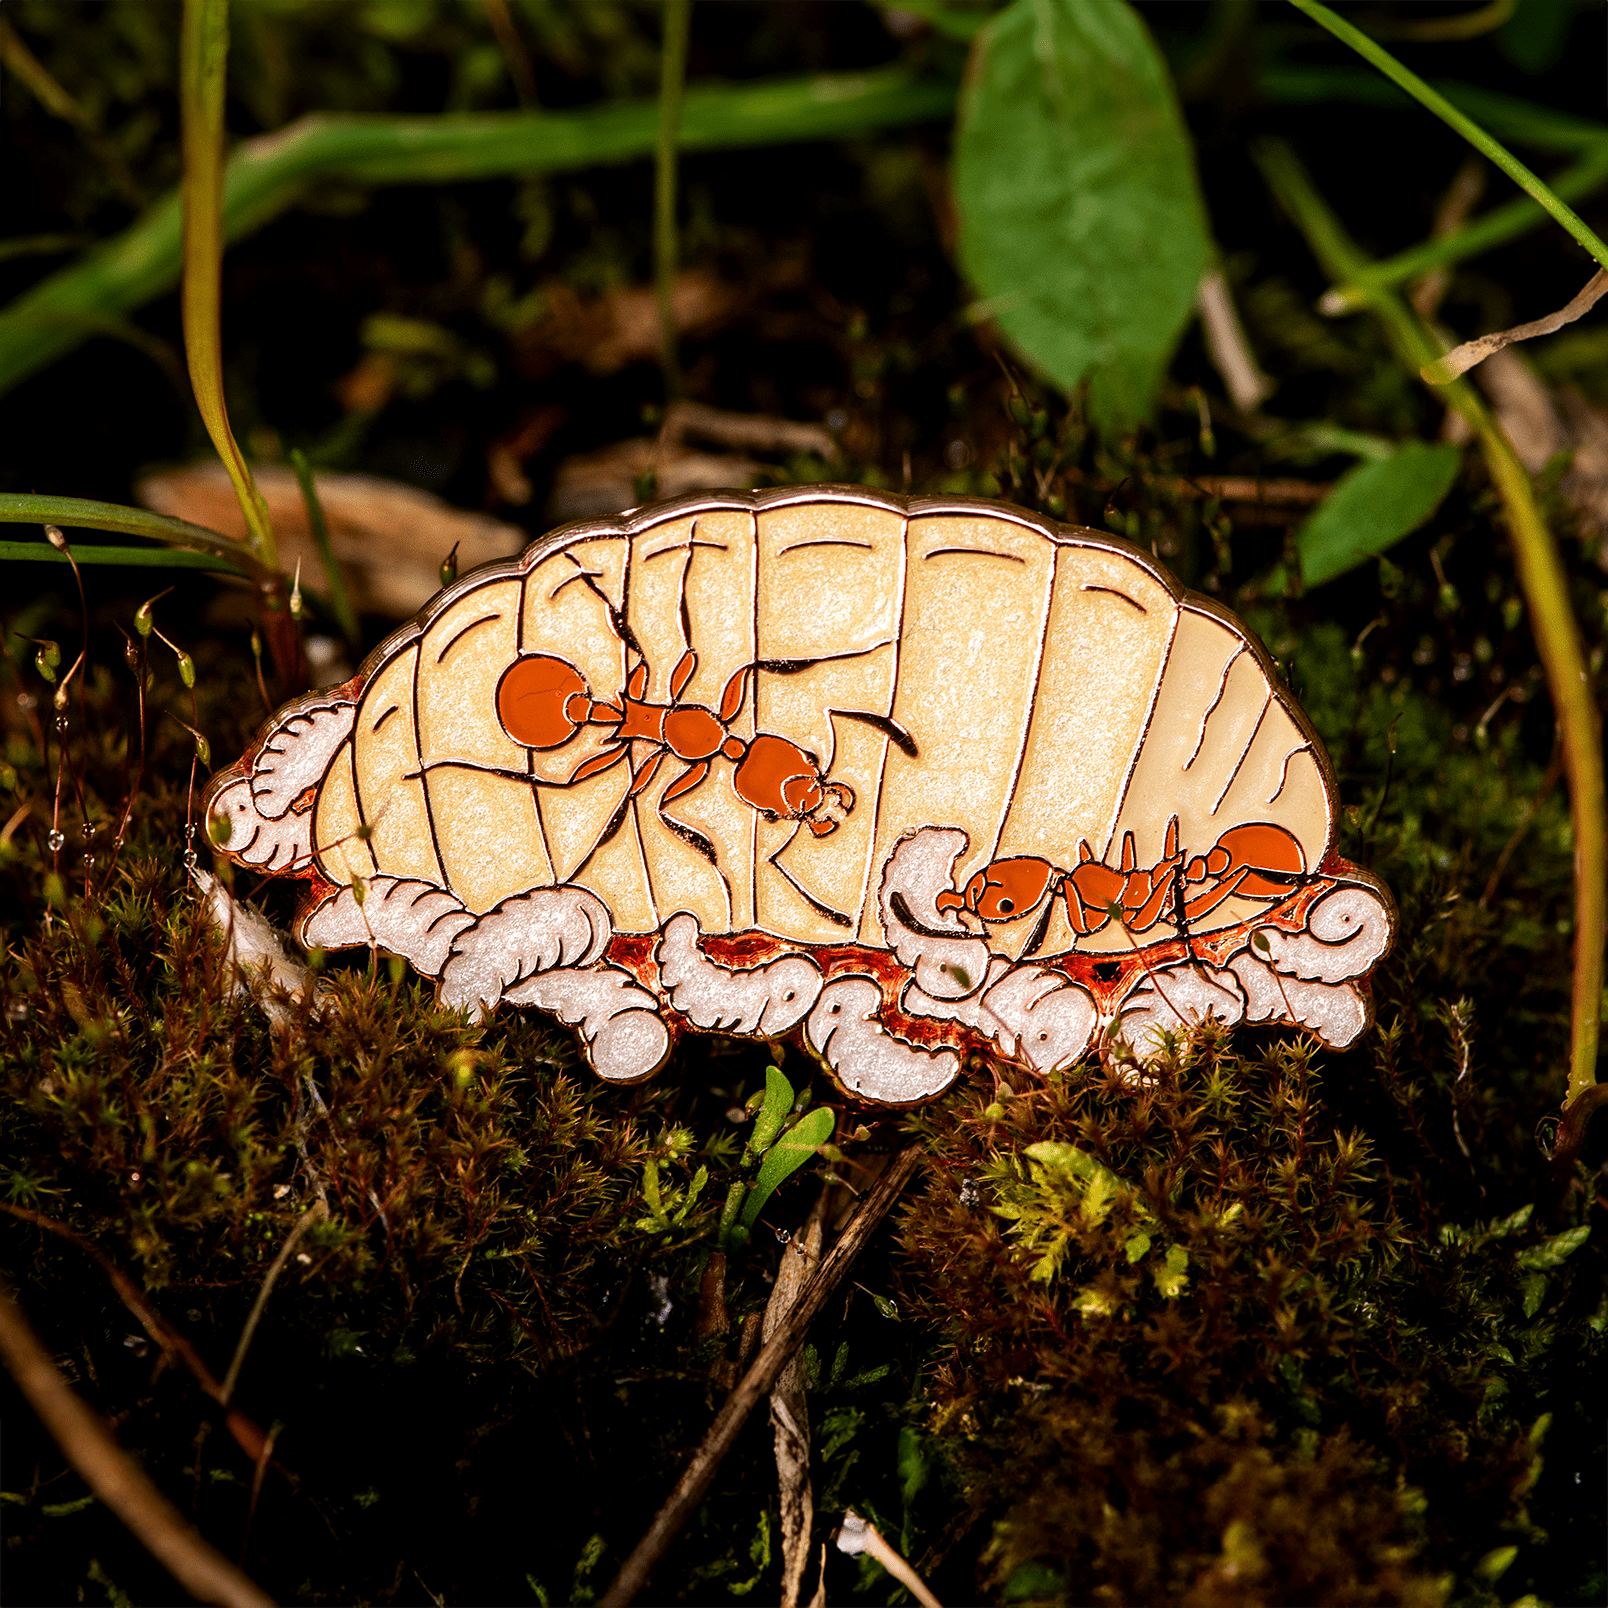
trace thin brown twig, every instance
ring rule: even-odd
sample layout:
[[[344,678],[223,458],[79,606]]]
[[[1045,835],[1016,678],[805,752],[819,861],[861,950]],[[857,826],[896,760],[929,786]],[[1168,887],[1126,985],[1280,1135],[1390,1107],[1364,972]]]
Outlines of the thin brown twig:
[[[804,1339],[808,1329],[920,1163],[922,1148],[914,1144],[898,1155],[860,1206],[779,1328],[764,1345],[712,1423],[699,1448],[666,1501],[600,1601],[600,1608],[626,1608],[636,1597],[681,1528],[692,1515],[755,1405],[767,1398],[780,1373]]]
[[[121,1300],[167,1357],[185,1367],[205,1394],[226,1408],[226,1428],[245,1454],[254,1461],[262,1456],[267,1437],[258,1425],[247,1415],[228,1405],[220,1385],[190,1342],[152,1307],[130,1277],[97,1246],[63,1223],[26,1207],[0,1201],[0,1211],[58,1235],[90,1256],[103,1270]]]
[[[272,1599],[206,1541],[117,1444],[103,1420],[80,1399],[62,1377],[5,1283],[0,1281],[0,1354],[16,1383],[69,1462],[100,1499],[194,1598],[226,1608],[271,1608]]]
[[[221,1386],[220,1402],[227,1406],[235,1388],[253,1337],[273,1288],[301,1237],[317,1218],[328,1216],[327,1203],[317,1200],[296,1222],[266,1274],[243,1328],[230,1364]]]

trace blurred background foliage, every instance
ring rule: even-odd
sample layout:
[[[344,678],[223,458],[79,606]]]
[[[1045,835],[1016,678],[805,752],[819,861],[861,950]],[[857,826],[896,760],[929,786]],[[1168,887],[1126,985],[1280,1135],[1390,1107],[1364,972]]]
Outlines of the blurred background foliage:
[[[1367,314],[1319,311],[1328,281],[1257,161],[1279,139],[1367,254],[1382,260],[1507,205],[1506,181],[1291,8],[1246,0],[1191,6],[1089,0],[693,6],[687,126],[704,91],[714,134],[682,155],[675,287],[683,411],[666,391],[653,286],[653,169],[661,7],[608,0],[238,0],[233,12],[227,126],[254,160],[306,116],[615,118],[629,152],[590,162],[584,121],[562,160],[445,182],[393,162],[382,184],[332,164],[265,207],[224,258],[224,358],[234,430],[264,477],[299,448],[322,474],[381,476],[480,515],[479,536],[510,547],[564,519],[699,485],[846,481],[915,492],[992,494],[1125,535],[1240,612],[1265,641],[1326,741],[1341,784],[1341,852],[1382,874],[1400,903],[1402,939],[1376,979],[1377,1028],[1345,1054],[1254,1030],[1185,1043],[1141,1092],[1094,1066],[1042,1083],[981,1058],[940,1106],[903,1121],[849,1108],[799,1051],[695,1038],[646,1090],[599,1089],[550,1022],[509,1017],[477,1029],[435,1011],[427,988],[367,955],[327,961],[338,1007],[279,1036],[233,991],[185,887],[198,731],[223,763],[286,689],[259,683],[248,597],[214,578],[174,571],[156,622],[193,665],[132,630],[144,578],[86,564],[87,628],[66,568],[8,562],[0,799],[3,1045],[0,1258],[62,1367],[207,1534],[285,1601],[594,1601],[709,1422],[823,1163],[781,1186],[729,1274],[730,1333],[699,1333],[698,1287],[770,1061],[839,1112],[840,1170],[914,1135],[930,1163],[805,1352],[820,1541],[852,1505],[956,1602],[1481,1603],[1601,1601],[1604,1591],[1602,1136],[1563,1171],[1546,1161],[1568,1061],[1572,840],[1549,707],[1494,488]],[[178,179],[177,9],[161,0],[7,0],[0,14],[7,197],[0,303],[65,283],[63,351],[0,394],[0,490],[139,501],[142,485],[206,457],[171,288],[111,297],[95,246],[148,226]],[[1586,168],[1573,202],[1601,233],[1603,8],[1567,0],[1447,6],[1377,3],[1347,11],[1551,177]],[[1608,344],[1598,314],[1477,373],[1556,531],[1597,688],[1608,583]],[[174,1588],[65,1466],[8,1386],[0,1475],[7,1594],[20,1601],[166,1601]],[[653,1583],[656,1600],[771,1600],[781,1568],[771,1437],[756,1421]],[[1590,266],[1561,229],[1531,227],[1401,288],[1458,339],[1563,306]],[[331,1187],[254,1340],[238,1402],[276,1436],[273,1467],[255,1468],[186,1368],[135,1321],[67,1226],[131,1276],[218,1373],[318,1177]],[[308,664],[319,682],[340,680],[396,619],[360,586],[360,641],[309,598]],[[406,553],[354,513],[350,571],[406,569],[422,605],[452,540],[427,520]],[[89,665],[59,729],[34,646],[84,633]],[[828,1599],[905,1600],[876,1563],[827,1551]],[[1204,269],[1242,320],[1236,371],[1194,311]],[[740,89],[772,95],[763,144],[719,123]],[[896,108],[830,139],[806,138],[820,107],[871,104]],[[50,842],[57,754],[70,755],[64,845]],[[1037,50],[1058,62],[1070,100],[1023,75]],[[290,889],[236,885],[283,922]]]

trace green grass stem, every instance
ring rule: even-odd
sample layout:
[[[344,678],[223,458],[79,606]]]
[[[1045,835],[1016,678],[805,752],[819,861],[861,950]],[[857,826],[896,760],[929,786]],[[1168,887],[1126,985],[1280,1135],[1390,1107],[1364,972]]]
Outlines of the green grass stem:
[[[230,428],[222,375],[220,278],[224,241],[222,217],[224,154],[224,111],[228,41],[228,0],[184,0],[180,41],[182,176],[182,311],[186,357],[195,400],[210,437],[227,470],[246,523],[253,550],[267,568],[277,570],[277,556],[268,510]]]
[[[1290,0],[1291,4],[1341,40],[1446,123],[1516,183],[1572,235],[1604,268],[1608,268],[1608,246],[1534,173],[1448,99],[1396,60],[1385,48],[1316,0]]]
[[[236,147],[223,173],[222,231],[225,241],[238,241],[293,205],[312,185],[333,182],[361,185],[432,184],[565,171],[638,160],[656,150],[661,113],[657,99],[559,113],[519,112],[402,117],[316,113]],[[682,111],[679,145],[683,153],[855,136],[875,129],[950,118],[957,93],[956,84],[890,68],[862,73],[817,75],[688,90]],[[0,393],[54,361],[96,332],[85,320],[124,315],[173,287],[180,274],[181,203],[177,191],[160,199],[126,231],[96,246],[0,310]]]
[[[1329,290],[1321,304],[1323,312],[1332,315],[1365,307],[1373,290],[1392,288],[1416,280],[1434,269],[1458,263],[1525,234],[1546,221],[1548,214],[1533,201],[1523,196],[1494,209],[1445,237],[1433,239],[1369,266],[1355,280]],[[1555,193],[1566,201],[1590,195],[1608,183],[1608,137],[1581,161],[1556,176],[1551,185]]]
[[[136,568],[192,569],[248,577],[246,569],[215,555],[171,548],[75,545],[71,556],[81,565],[106,565]],[[42,542],[0,540],[0,562],[55,562],[65,564],[71,562],[67,555]]]
[[[1465,379],[1434,387],[1434,396],[1455,406],[1478,436],[1489,474],[1504,505],[1517,570],[1560,731],[1574,835],[1575,935],[1568,1100],[1579,1098],[1595,1084],[1603,980],[1604,936],[1608,915],[1608,825],[1599,716],[1557,546],[1540,511],[1531,480],[1477,392]],[[1356,283],[1368,264],[1288,146],[1269,140],[1254,153],[1275,198],[1300,229],[1323,270],[1335,280]],[[1367,308],[1377,318],[1401,361],[1415,375],[1442,355],[1441,346],[1419,318],[1391,290],[1373,290]]]
[[[206,567],[190,561],[199,554],[213,561],[215,567],[244,574],[260,582],[271,578],[271,574],[240,541],[179,519],[138,508],[64,496],[10,493],[0,493],[0,524],[54,524],[67,529],[85,529],[151,538],[170,545],[165,548],[138,549],[98,548],[74,549],[80,562],[119,562],[93,554],[112,552],[140,553],[148,556],[127,561],[157,567]],[[32,557],[34,542],[6,544],[31,550],[22,556]],[[190,558],[178,556],[173,549],[190,554]]]
[[[340,566],[334,553],[326,519],[317,492],[312,468],[304,452],[294,447],[288,455],[302,493],[312,535],[320,553],[328,584],[330,609],[349,645],[356,647],[360,640],[360,627]]]

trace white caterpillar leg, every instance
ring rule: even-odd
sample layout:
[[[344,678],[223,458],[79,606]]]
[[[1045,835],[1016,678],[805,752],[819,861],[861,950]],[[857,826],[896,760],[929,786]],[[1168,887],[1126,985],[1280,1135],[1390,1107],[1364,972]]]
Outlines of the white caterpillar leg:
[[[493,1010],[508,991],[525,978],[561,967],[582,967],[602,956],[613,930],[611,914],[599,898],[583,888],[562,884],[507,898],[456,935],[441,973],[440,999],[444,1005],[468,1010],[474,1019]]]
[[[796,1025],[814,1005],[823,987],[819,967],[802,955],[789,955],[755,968],[731,969],[709,960],[698,946],[699,926],[695,916],[679,911],[668,920],[655,951],[661,982],[673,1006],[699,1028],[742,1034],[779,1035]]]
[[[1332,1047],[1343,1048],[1361,1034],[1367,1024],[1367,1006],[1352,984],[1303,981],[1293,976],[1281,975],[1247,950],[1230,961],[1230,969],[1239,980],[1246,997],[1246,1019],[1253,1022],[1282,1021],[1309,1028]]]
[[[307,947],[344,948],[370,944],[406,958],[422,975],[439,976],[455,939],[476,921],[455,896],[425,880],[377,875],[366,880],[364,903],[359,907],[352,888],[341,888],[306,916],[301,926],[301,940]]]
[[[1161,1034],[1177,1032],[1212,1015],[1231,1027],[1242,1019],[1246,1004],[1234,975],[1186,963],[1148,975],[1143,983],[1124,999],[1117,1014],[1118,1033],[1144,1062],[1154,1059],[1162,1050]]]
[[[670,1050],[670,1034],[657,1012],[657,1000],[622,970],[609,966],[571,967],[564,966],[531,975],[504,990],[502,998],[511,1005],[534,1006],[552,1013],[567,1025],[579,1027],[594,1071],[611,1082],[629,1083],[648,1078],[664,1064]]]
[[[1258,929],[1267,946],[1258,957],[1277,971],[1309,982],[1338,983],[1366,972],[1385,952],[1391,941],[1392,925],[1388,907],[1372,891],[1354,884],[1336,888],[1311,907],[1305,932],[1291,935],[1270,927]]]
[[[1037,1072],[1070,1066],[1086,1051],[1099,1016],[1089,991],[1053,971],[1034,965],[1013,966],[998,957],[991,964],[983,990],[964,1000],[935,999],[912,982],[906,987],[900,1003],[911,1014],[959,1021],[997,1042],[1004,1055],[1022,1055]]]
[[[913,1046],[887,1032],[880,1021],[881,989],[868,977],[848,976],[827,983],[808,1018],[805,1031],[808,1041],[847,1090],[867,1100],[890,1105],[903,1105],[931,1098],[949,1086],[959,1073],[960,1059],[953,1050],[934,1052]]]
[[[953,867],[969,840],[960,828],[924,827],[899,840],[885,863],[877,904],[889,945],[901,963],[912,971],[917,988],[933,999],[959,999],[979,991],[988,972],[990,956],[986,941],[968,932],[955,911],[938,912],[934,901],[940,892],[954,892]]]

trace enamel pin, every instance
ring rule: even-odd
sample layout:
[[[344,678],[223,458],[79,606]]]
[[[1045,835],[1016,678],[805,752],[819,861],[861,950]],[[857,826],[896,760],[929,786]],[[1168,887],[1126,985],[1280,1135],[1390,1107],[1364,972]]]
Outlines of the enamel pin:
[[[290,702],[208,790],[216,842],[237,863],[309,880],[298,936],[310,947],[378,946],[438,980],[441,1001],[478,1017],[502,1004],[540,1007],[578,1029],[597,1074],[626,1084],[655,1074],[683,1029],[803,1038],[851,1095],[896,1106],[937,1096],[981,1043],[1041,1071],[1071,1065],[1113,1030],[1145,1058],[1165,1033],[1200,1018],[1294,1024],[1343,1047],[1368,1026],[1366,974],[1392,942],[1393,908],[1382,883],[1335,855],[1336,786],[1320,742],[1243,625],[1124,541],[976,499],[898,499],[855,488],[816,486],[682,498],[614,520],[574,524],[458,581],[380,647],[348,685]]]

